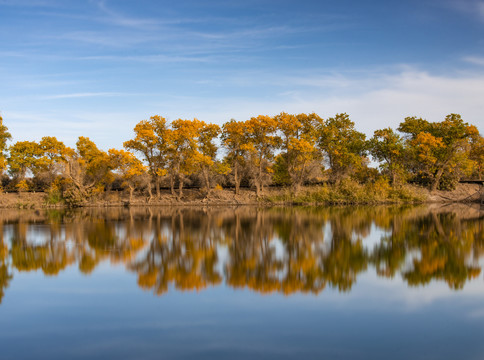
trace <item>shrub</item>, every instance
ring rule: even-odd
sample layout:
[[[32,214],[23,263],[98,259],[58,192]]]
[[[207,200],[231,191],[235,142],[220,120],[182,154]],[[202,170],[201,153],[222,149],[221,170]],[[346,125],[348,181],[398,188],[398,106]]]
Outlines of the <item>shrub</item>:
[[[46,202],[48,204],[53,204],[51,205],[59,204],[64,202],[64,198],[63,198],[61,189],[59,187],[56,183],[53,183],[49,189],[47,193]]]
[[[15,186],[18,192],[25,192],[29,190],[29,186],[27,180],[20,180]]]

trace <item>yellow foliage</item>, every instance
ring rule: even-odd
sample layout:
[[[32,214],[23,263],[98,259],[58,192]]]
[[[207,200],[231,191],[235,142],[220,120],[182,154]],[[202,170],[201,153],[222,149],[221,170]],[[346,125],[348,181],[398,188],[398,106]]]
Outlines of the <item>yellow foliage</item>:
[[[29,190],[29,186],[26,180],[22,180],[15,186],[17,190],[17,191],[22,192],[28,191]]]
[[[215,165],[215,171],[217,174],[226,175],[231,172],[232,169],[231,169],[230,165],[224,162],[216,162]]]

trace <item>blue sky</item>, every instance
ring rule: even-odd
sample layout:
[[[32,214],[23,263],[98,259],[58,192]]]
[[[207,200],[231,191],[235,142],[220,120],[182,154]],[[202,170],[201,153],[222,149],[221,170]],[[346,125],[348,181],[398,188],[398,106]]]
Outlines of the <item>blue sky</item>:
[[[231,119],[244,120],[260,114],[315,112],[326,118],[340,112],[347,112],[360,130],[370,135],[376,129],[397,125],[406,116],[420,116],[438,122],[451,112],[460,113],[465,121],[475,124],[482,132],[484,124],[484,0],[377,0],[373,1],[349,0],[330,1],[286,0],[181,0],[177,1],[117,0],[0,0],[0,111],[15,140],[36,140],[52,134],[73,147],[78,136],[88,136],[102,148],[119,147],[132,136],[132,129],[137,122],[157,113],[171,120],[192,117],[220,124]]]

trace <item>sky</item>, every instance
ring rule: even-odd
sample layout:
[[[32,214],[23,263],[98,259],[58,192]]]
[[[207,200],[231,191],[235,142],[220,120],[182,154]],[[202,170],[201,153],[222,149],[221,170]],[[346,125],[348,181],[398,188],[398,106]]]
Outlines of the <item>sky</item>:
[[[238,0],[0,0],[0,112],[15,141],[38,140],[43,136],[55,136],[72,147],[78,136],[87,136],[105,150],[113,147],[121,148],[123,142],[132,138],[135,124],[156,114],[171,120],[196,118],[221,125],[230,119],[243,120],[262,114],[272,116],[284,111],[290,113],[317,113],[325,119],[345,111],[355,123],[357,129],[371,136],[374,130],[390,126],[394,128],[407,116],[419,116],[431,121],[441,121],[449,113],[460,113],[465,121],[484,131],[484,0]]]

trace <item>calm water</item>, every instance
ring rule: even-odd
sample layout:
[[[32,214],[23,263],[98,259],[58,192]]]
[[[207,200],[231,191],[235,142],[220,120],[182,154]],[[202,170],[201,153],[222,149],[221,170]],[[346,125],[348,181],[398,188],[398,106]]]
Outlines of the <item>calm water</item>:
[[[176,208],[89,210],[61,212],[3,211],[0,215],[0,359],[241,359],[252,358],[287,359],[484,359],[484,284],[482,270],[484,251],[484,210],[464,206],[436,208],[396,208],[392,207],[271,209],[243,208],[182,209]]]

